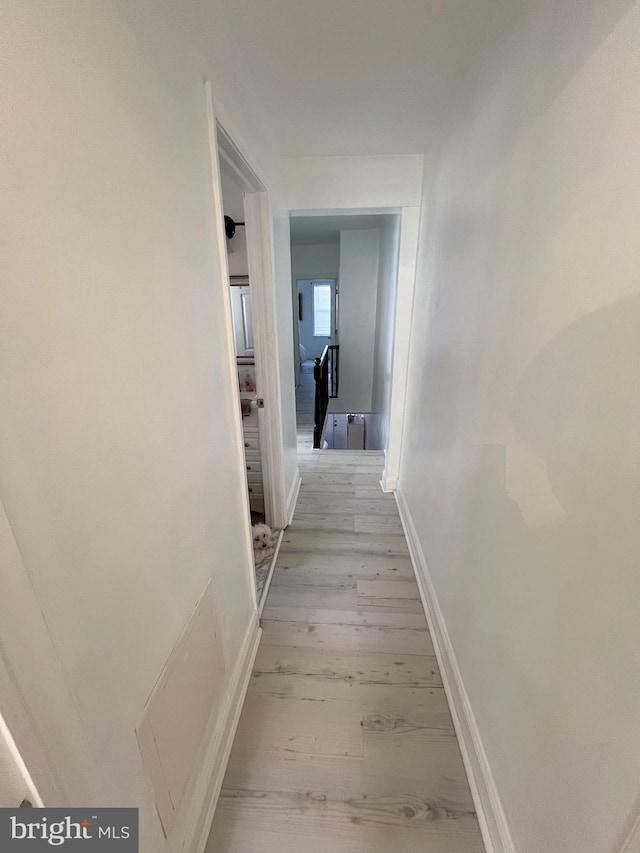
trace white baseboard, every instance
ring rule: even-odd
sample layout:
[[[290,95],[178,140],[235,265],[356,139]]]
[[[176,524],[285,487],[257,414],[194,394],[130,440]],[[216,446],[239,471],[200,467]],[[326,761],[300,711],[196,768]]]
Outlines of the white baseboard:
[[[171,834],[167,848],[168,853],[203,853],[208,839],[229,756],[242,709],[262,631],[254,613],[248,626],[228,687],[224,703],[211,722],[203,759],[197,776],[185,792],[174,830]]]
[[[383,492],[388,493],[395,492],[398,486],[398,480],[397,471],[395,475],[389,472],[389,455],[388,448],[384,449],[385,463],[383,470],[382,477],[380,481],[380,485]]]
[[[398,473],[396,468],[395,474],[391,470],[389,449],[385,448],[384,452],[385,460],[382,476],[380,483],[381,488],[383,492],[388,493],[395,492],[398,486]]]
[[[302,482],[302,480],[299,469],[296,467],[296,473],[288,495],[286,515],[287,525],[291,524],[295,510]]]
[[[380,484],[381,488],[383,492],[388,493],[395,492],[397,488],[397,477],[388,477],[384,471]]]
[[[487,853],[516,853],[499,796],[474,715],[461,675],[413,520],[405,498],[401,490],[395,490],[396,500],[435,650],[470,786],[485,846]]]

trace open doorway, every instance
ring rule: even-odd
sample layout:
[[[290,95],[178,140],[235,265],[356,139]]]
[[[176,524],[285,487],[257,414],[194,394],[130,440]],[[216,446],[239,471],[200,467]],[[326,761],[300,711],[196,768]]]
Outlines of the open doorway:
[[[232,378],[238,393],[237,425],[240,434],[247,501],[247,535],[252,541],[257,607],[261,613],[275,563],[284,527],[285,506],[280,413],[278,403],[278,363],[275,345],[275,320],[268,308],[273,290],[271,220],[265,187],[211,111],[210,116],[214,193],[224,227],[224,237],[220,244],[223,254],[220,258],[227,284],[230,335],[233,349],[231,354]]]
[[[336,278],[319,278],[315,279],[297,278],[294,282],[294,292],[296,299],[297,323],[296,327],[298,343],[298,377],[296,403],[298,449],[311,450],[317,445],[315,419],[315,386],[314,375],[316,360],[321,360],[326,347],[334,356],[338,348],[338,329],[337,325],[338,305],[338,291]]]
[[[292,284],[294,299],[294,330],[298,359],[297,407],[299,452],[331,449],[357,451],[386,450],[389,427],[400,228],[400,215],[384,214],[299,215],[291,218]]]

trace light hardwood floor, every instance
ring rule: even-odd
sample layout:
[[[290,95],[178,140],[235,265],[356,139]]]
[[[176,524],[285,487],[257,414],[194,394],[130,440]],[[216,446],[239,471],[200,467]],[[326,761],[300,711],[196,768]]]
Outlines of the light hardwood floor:
[[[311,447],[309,391],[299,390],[299,449],[303,481],[296,515],[284,538],[262,619],[263,635],[206,851],[212,853],[480,853],[484,850],[470,792],[394,500],[379,490],[382,453],[317,452]]]

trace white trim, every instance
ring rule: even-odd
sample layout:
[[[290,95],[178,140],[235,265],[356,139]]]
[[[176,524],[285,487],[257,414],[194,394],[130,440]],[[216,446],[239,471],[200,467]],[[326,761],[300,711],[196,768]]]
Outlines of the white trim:
[[[27,798],[31,803],[31,805],[39,809],[44,808],[44,804],[27,766],[5,721],[4,717],[0,713],[0,739],[2,741],[5,752],[9,754],[9,758],[13,763],[21,779],[20,787],[25,794],[29,794]],[[18,806],[22,803],[22,799],[20,802],[14,803],[14,807]],[[4,663],[4,661],[0,661],[0,665]]]
[[[253,192],[245,195],[245,213],[249,275],[251,284],[253,328],[257,386],[265,402],[265,409],[258,409],[265,504],[266,521],[271,527],[280,529],[285,526],[286,503],[283,447],[284,443],[280,403],[281,395],[274,266],[273,261],[273,244],[272,217],[266,192]]]
[[[241,162],[238,151],[238,157],[233,155],[237,150],[222,128],[218,135],[218,152],[220,160],[220,166],[221,170],[228,174],[235,183],[239,185],[244,193],[248,193],[263,190],[262,184],[254,174],[252,170],[247,169],[247,173],[251,177],[247,177],[238,162]]]
[[[402,490],[396,489],[395,496],[427,620],[468,778],[485,846],[487,853],[516,853],[506,818],[470,702],[462,678],[414,523]]]
[[[385,493],[392,493],[396,491],[398,481],[396,477],[391,477],[384,475],[380,481],[381,490]]]
[[[261,616],[266,602],[266,600],[271,583],[284,534],[284,530],[280,530],[272,559],[270,565],[269,571],[260,597],[259,606],[259,616]]]
[[[391,493],[395,491],[397,487],[398,478],[387,476],[387,464],[388,448],[384,448],[384,454],[385,462],[382,476],[380,483],[381,490],[386,493]]]
[[[640,814],[638,814],[628,836],[624,840],[620,849],[619,853],[638,853],[640,850]]]
[[[214,244],[213,249],[221,282],[229,282],[228,261],[223,228],[223,209],[218,149],[218,127],[213,107],[210,82],[205,81],[205,88],[212,189],[215,222],[219,225],[212,236]],[[223,367],[228,372],[228,380],[234,388],[238,388],[238,378],[234,339],[231,294],[230,286],[224,288],[224,319],[227,344],[227,356],[226,363]],[[245,549],[244,560],[246,568],[246,580],[249,586],[255,612],[258,607],[255,585],[253,547],[251,530],[249,498],[247,489],[243,489],[243,514],[245,521]],[[234,453],[239,477],[244,477],[246,463],[244,453],[242,419],[240,403],[230,412],[234,426],[230,450]]]
[[[289,526],[292,522],[300,490],[302,483],[302,479],[300,473],[299,468],[296,468],[296,472],[288,495],[286,515],[287,522],[286,526]]]
[[[225,701],[210,721],[204,747],[204,755],[196,778],[191,782],[182,799],[183,806],[178,813],[175,826],[167,845],[167,853],[203,853],[207,842],[241,712],[262,633],[256,615],[252,614],[235,666],[225,691]]]
[[[291,218],[312,216],[316,217],[323,216],[366,215],[381,215],[398,214],[402,212],[402,207],[377,207],[358,208],[345,207],[341,208],[303,209],[291,209],[290,214]],[[297,244],[301,246],[306,244]]]
[[[241,132],[226,109],[224,101],[217,98],[209,81],[205,79],[205,85],[208,95],[208,99],[212,107],[212,111],[215,116],[224,152],[224,158],[225,166],[230,166],[236,177],[245,182],[250,174],[250,181],[246,191],[261,191],[265,189],[265,184],[261,177],[264,173],[258,160],[254,157]]]
[[[318,216],[338,214],[342,215],[395,213],[400,215],[400,237],[398,251],[391,391],[389,410],[389,426],[382,484],[383,491],[390,492],[396,490],[399,474],[404,426],[410,343],[418,252],[421,211],[421,206],[398,207],[326,209],[297,210],[289,208],[289,217],[308,215]],[[316,280],[311,278],[291,274],[296,283],[296,299],[299,280]],[[297,303],[294,315],[294,339],[298,332]],[[338,342],[340,337],[340,330],[338,326]],[[336,283],[339,289],[339,276]]]
[[[255,348],[256,376],[261,396],[265,399],[265,409],[258,410],[266,519],[273,528],[283,528],[286,524],[286,508],[280,376],[277,326],[275,274],[273,240],[273,219],[264,183],[246,152],[238,147],[216,115],[210,82],[205,81],[216,220],[219,224],[216,246],[223,281],[229,281],[226,245],[222,234],[223,212],[220,179],[220,157],[246,189],[244,200],[249,278],[252,287],[253,329]],[[230,336],[228,340],[233,384],[237,385],[235,350],[234,345],[230,293],[226,295],[225,303]],[[245,466],[240,411],[240,406],[234,418],[238,423],[236,430],[242,470]],[[250,555],[251,583],[255,599],[255,581],[253,575],[253,553],[249,525],[247,521],[247,550]],[[247,503],[247,520],[251,517]]]
[[[46,618],[29,565],[25,562],[3,501],[0,497],[0,552],[2,556],[2,594],[0,598],[0,695],[2,699],[2,715],[42,802],[47,806],[69,807],[83,797],[88,801],[100,804],[107,801],[107,794],[99,767],[93,758],[90,743],[64,663]]]
[[[257,385],[266,407],[258,411],[266,522],[275,528],[284,528],[286,512],[282,414],[280,406],[281,397],[273,235],[273,218],[265,185],[244,150],[240,149],[218,119],[214,117],[218,155],[235,178],[240,181],[245,191],[244,202],[249,280],[252,288],[253,328]],[[213,114],[213,105],[210,86],[207,82],[208,101]]]
[[[34,807],[44,808],[44,803],[31,773],[2,712],[8,716],[7,706],[18,713],[14,717],[14,725],[19,728],[23,742],[31,740],[37,752],[38,764],[51,779],[52,787],[56,783],[53,775],[38,741],[38,735],[29,718],[28,709],[11,678],[2,656],[0,656],[0,695],[2,695],[2,707],[0,711],[0,740],[3,744],[3,751],[8,754],[21,778],[23,798],[29,799]],[[18,807],[21,801],[15,801],[12,807]]]
[[[384,492],[396,490],[399,473],[404,427],[409,360],[410,341],[413,311],[420,222],[420,208],[408,207],[402,209],[398,255],[396,301],[393,352],[391,391],[389,410],[389,425],[384,469],[382,479]]]

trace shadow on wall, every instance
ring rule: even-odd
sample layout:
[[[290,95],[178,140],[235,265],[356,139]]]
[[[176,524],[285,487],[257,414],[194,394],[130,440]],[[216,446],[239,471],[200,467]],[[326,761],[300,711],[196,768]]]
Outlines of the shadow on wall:
[[[640,296],[636,296],[599,309],[571,324],[542,349],[523,375],[514,400],[513,418],[517,433],[545,461],[553,491],[571,519],[592,523],[593,518],[602,518],[618,528],[640,515]]]
[[[499,787],[516,827],[518,815],[509,808],[510,791],[523,788],[545,816],[545,827],[536,826],[537,843],[549,842],[543,849],[556,852],[573,846],[563,816],[569,811],[586,834],[592,825],[604,844],[613,827],[624,837],[633,820],[635,789],[632,783],[640,771],[640,745],[635,734],[640,724],[640,647],[637,641],[640,601],[640,295],[602,308],[567,326],[539,351],[524,373],[514,395],[511,413],[516,434],[525,448],[485,445],[477,448],[469,499],[457,542],[461,542],[459,582],[453,593],[462,644],[483,649],[482,656],[495,661],[493,693],[504,698],[508,721],[497,707],[485,719],[491,756],[502,769]],[[517,763],[503,749],[496,731],[507,724],[522,747]],[[530,761],[539,765],[543,755],[546,771],[523,783],[520,769]],[[530,494],[523,488],[514,501],[512,483],[519,464]],[[478,674],[471,672],[467,683],[472,694]],[[562,808],[554,803],[555,792],[562,791]],[[608,815],[607,821],[594,822],[596,813]]]

